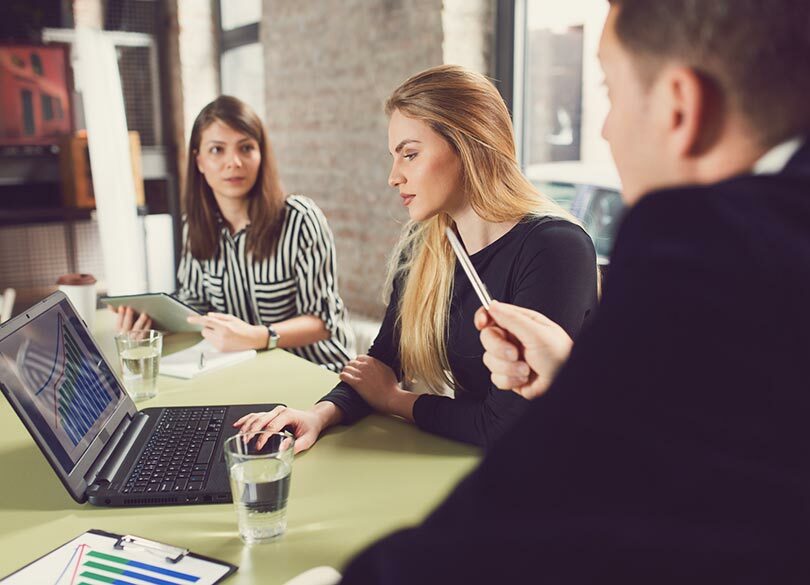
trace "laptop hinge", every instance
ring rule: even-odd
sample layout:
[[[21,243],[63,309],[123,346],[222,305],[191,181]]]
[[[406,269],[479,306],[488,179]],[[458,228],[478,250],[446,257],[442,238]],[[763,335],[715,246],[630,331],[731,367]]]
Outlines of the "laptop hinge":
[[[125,416],[120,423],[96,459],[94,464],[83,477],[88,485],[103,483],[109,483],[116,474],[149,418],[149,416],[141,413],[136,413],[134,417]]]

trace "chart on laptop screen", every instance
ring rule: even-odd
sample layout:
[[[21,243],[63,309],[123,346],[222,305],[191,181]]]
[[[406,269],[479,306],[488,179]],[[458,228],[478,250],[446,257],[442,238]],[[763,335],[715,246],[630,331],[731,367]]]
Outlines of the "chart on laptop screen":
[[[14,392],[35,424],[42,431],[44,425],[58,441],[65,454],[74,462],[81,456],[99,428],[114,408],[120,397],[113,377],[96,346],[68,307],[58,305],[26,324],[18,333],[0,341],[0,380]]]
[[[22,362],[20,370],[28,383],[28,388],[35,388],[34,396],[38,398],[35,402],[53,428],[60,429],[71,445],[75,447],[111,402],[112,398],[101,385],[96,374],[82,352],[79,341],[74,333],[70,331],[61,313],[56,313],[57,321],[51,345],[42,349],[29,346]]]

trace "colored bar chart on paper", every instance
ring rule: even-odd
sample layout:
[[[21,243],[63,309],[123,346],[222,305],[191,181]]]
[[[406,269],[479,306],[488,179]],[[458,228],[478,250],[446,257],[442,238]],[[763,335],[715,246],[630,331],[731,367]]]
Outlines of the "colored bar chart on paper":
[[[178,581],[189,583],[196,583],[201,579],[196,576],[147,563],[137,561],[119,556],[99,552],[91,549],[83,558],[79,574],[81,578],[92,579],[102,582],[117,585],[127,583],[145,583],[157,585],[176,585]]]
[[[191,555],[184,557],[177,563],[169,563],[161,555],[141,550],[118,550],[114,548],[117,538],[113,535],[91,531],[69,542],[6,578],[0,581],[2,585],[28,585],[33,583],[47,585],[213,585],[236,569],[230,564]]]

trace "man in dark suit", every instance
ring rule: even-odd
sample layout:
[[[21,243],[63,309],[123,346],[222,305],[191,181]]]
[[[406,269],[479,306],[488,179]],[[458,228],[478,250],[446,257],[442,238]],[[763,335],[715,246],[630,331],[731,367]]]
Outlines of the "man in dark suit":
[[[797,0],[613,0],[599,50],[612,106],[603,131],[612,149],[631,210],[620,229],[599,314],[573,347],[543,317],[496,305],[481,335],[495,383],[535,399],[530,410],[421,526],[393,534],[364,551],[347,567],[344,583],[810,583],[810,140],[810,1]],[[514,365],[527,362],[533,374],[523,379]]]

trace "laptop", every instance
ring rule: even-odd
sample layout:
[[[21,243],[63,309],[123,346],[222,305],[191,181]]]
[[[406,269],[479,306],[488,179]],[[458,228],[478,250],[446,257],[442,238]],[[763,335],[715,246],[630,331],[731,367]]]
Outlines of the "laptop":
[[[231,496],[223,449],[224,440],[236,433],[231,424],[249,412],[270,410],[279,404],[148,408],[139,411],[65,294],[58,291],[0,327],[0,388],[70,494],[77,502],[103,506],[152,506],[231,502]]]

